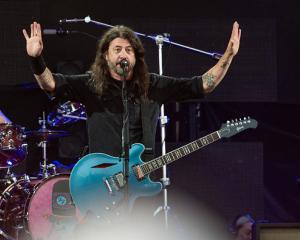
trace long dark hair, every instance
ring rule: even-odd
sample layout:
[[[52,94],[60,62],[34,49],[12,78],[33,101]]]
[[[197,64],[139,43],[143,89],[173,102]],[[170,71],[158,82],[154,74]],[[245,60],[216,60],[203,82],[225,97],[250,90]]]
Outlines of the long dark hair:
[[[98,94],[102,95],[107,87],[110,80],[110,74],[108,65],[105,56],[108,50],[110,42],[117,38],[122,38],[128,40],[134,50],[136,59],[136,63],[134,67],[132,80],[135,87],[137,87],[138,92],[140,99],[146,99],[148,90],[149,83],[149,79],[148,68],[144,58],[145,54],[144,48],[140,40],[133,31],[129,28],[125,26],[121,25],[117,25],[107,31],[99,41],[97,50],[95,60],[90,69],[92,76],[90,83],[95,90]]]

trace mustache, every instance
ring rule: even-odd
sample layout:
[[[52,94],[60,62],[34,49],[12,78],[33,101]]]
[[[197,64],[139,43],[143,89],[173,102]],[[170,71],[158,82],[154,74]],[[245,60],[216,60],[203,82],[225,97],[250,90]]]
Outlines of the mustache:
[[[116,63],[116,65],[120,65],[122,67],[129,67],[131,64],[129,60],[125,58],[123,59],[122,59]]]

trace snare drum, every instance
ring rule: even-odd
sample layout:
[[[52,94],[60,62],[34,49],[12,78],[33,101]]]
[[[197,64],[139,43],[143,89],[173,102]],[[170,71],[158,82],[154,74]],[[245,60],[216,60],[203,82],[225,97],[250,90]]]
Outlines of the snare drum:
[[[23,141],[25,138],[24,130],[22,127],[8,123],[4,123],[0,124],[0,168],[6,168],[10,167],[15,166],[25,159],[25,158],[27,154],[27,144],[23,143]]]

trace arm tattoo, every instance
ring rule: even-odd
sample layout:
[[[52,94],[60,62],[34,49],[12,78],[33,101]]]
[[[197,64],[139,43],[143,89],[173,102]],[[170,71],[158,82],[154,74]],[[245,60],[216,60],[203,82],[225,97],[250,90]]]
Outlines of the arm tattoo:
[[[225,69],[226,68],[229,66],[229,62],[228,61],[224,61],[221,66],[221,68]]]
[[[215,84],[214,79],[215,81],[216,76],[210,73],[207,73],[202,76],[203,84],[206,84],[209,89],[213,88]]]

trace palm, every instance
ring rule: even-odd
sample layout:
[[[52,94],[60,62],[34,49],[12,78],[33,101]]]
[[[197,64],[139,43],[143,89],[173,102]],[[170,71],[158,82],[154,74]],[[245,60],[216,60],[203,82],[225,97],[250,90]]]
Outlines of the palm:
[[[26,48],[28,55],[35,57],[40,55],[42,51],[43,48],[42,41],[40,38],[35,36],[28,39],[26,44]]]

